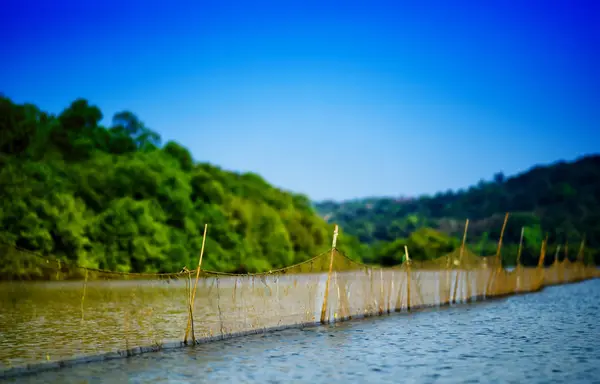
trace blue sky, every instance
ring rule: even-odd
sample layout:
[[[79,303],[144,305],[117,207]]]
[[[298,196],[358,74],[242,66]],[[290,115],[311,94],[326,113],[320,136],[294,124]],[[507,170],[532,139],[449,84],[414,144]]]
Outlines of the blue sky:
[[[365,2],[283,1],[212,2],[92,1],[83,2],[8,0],[0,17],[0,91],[18,102],[30,101],[56,114],[76,98],[83,97],[101,108],[107,121],[119,110],[131,110],[166,140],[175,140],[188,147],[196,160],[214,163],[227,169],[257,172],[275,185],[319,199],[341,199],[378,195],[414,195],[466,187],[501,170],[508,175],[526,170],[535,164],[574,159],[584,154],[600,152],[600,5],[593,1],[447,1]]]

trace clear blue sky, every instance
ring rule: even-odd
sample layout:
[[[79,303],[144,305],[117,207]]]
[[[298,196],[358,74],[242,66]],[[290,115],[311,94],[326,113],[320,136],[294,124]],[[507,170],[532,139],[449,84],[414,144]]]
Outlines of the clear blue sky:
[[[166,140],[173,139],[188,147],[196,160],[214,163],[227,169],[256,171],[275,185],[309,195],[312,199],[340,199],[377,195],[413,195],[466,187],[501,170],[509,176],[535,165],[600,151],[600,3],[595,1],[398,1],[394,2],[256,1],[237,2],[119,1],[48,1],[4,0],[0,20],[0,91],[18,102],[30,101],[56,114],[79,96],[102,108],[107,122],[117,110],[130,109]]]

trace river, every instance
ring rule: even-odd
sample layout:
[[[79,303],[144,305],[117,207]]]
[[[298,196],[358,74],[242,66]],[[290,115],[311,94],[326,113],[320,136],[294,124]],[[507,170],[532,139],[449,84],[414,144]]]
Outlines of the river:
[[[540,292],[484,302],[405,314],[396,314],[336,324],[332,326],[290,330],[264,335],[250,336],[186,348],[150,353],[129,358],[84,364],[2,381],[24,383],[122,383],[244,382],[251,383],[300,382],[321,383],[339,382],[382,383],[388,382],[451,383],[525,383],[600,383],[600,278],[569,285],[549,287]]]

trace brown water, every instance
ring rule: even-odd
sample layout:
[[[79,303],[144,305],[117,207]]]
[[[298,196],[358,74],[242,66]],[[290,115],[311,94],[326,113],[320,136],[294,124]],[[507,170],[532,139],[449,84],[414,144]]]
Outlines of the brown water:
[[[135,347],[150,347],[157,350],[180,345],[184,339],[189,313],[189,291],[186,287],[186,280],[171,280],[137,281],[2,282],[0,288],[0,373],[38,363],[51,363],[84,356],[95,356],[127,350],[136,353]],[[319,322],[324,295],[326,274],[306,274],[302,275],[273,275],[261,277],[238,276],[200,279],[193,312],[194,335],[198,338],[227,335],[276,327]],[[459,302],[486,294],[491,276],[491,269],[471,271],[433,271],[373,270],[333,273],[325,319],[339,319],[359,315],[406,311],[408,306],[444,305],[453,297]],[[537,289],[542,283],[538,269],[522,269],[516,272],[503,272],[498,276],[496,294]],[[569,279],[567,271],[561,269],[560,279],[549,270],[546,277],[560,280]]]
[[[540,292],[474,304],[453,306],[445,309],[379,317],[328,326],[285,331],[264,335],[251,336],[175,350],[146,354],[129,358],[80,365],[5,381],[12,383],[235,383],[282,383],[291,382],[314,383],[536,383],[600,383],[600,279],[573,284],[547,288]]]
[[[0,282],[0,371],[35,363],[44,363],[117,352],[139,347],[167,348],[183,342],[188,320],[188,307],[189,293],[186,280],[122,281],[102,281]],[[276,327],[318,322],[320,318],[327,274],[285,276],[200,278],[194,306],[194,336],[201,338]],[[398,271],[381,271],[377,273],[359,271],[348,273],[336,273],[331,284],[326,318],[337,319],[349,314],[358,315],[398,309],[406,310],[408,303],[406,272]],[[441,303],[446,295],[440,292],[440,286],[454,287],[455,272],[413,272],[411,296],[413,305]],[[476,284],[475,280],[461,278],[459,294],[465,295],[465,281]]]

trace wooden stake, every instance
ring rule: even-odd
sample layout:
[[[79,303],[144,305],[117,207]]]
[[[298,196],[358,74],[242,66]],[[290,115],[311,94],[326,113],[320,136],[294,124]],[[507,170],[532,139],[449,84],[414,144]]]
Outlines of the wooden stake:
[[[184,343],[187,344],[187,340],[190,329],[193,325],[193,307],[195,300],[196,293],[203,256],[207,231],[207,224],[205,224],[202,243],[201,248],[198,265],[196,273],[196,277],[194,287],[191,293],[191,296],[189,304],[189,312],[188,321],[184,338]],[[192,339],[195,344],[195,335],[192,331]]]
[[[518,251],[516,265],[517,269],[520,266],[521,262],[522,249],[523,243],[524,233],[525,227],[522,227],[520,237],[520,239]]]
[[[502,228],[498,243],[496,255],[496,263],[497,265],[492,272],[490,276],[490,279],[487,285],[486,292],[487,297],[491,292],[492,285],[497,275],[502,267],[501,258],[501,249],[503,237],[507,223],[509,215],[508,211],[505,216],[504,222]]]
[[[456,299],[457,295],[458,285],[460,274],[460,270],[458,269],[457,268],[456,272],[454,288],[452,296],[451,303],[455,303],[457,302]]]
[[[324,298],[321,313],[320,322],[325,325],[326,320],[327,304],[328,298],[329,288],[331,277],[333,266],[334,255],[337,243],[338,231],[338,225],[335,225],[334,233],[333,237],[329,268],[327,280],[326,282]]]
[[[546,235],[546,237],[542,242],[542,244],[540,252],[540,256],[538,264],[538,276],[539,282],[538,286],[540,287],[543,285],[545,276],[545,269],[544,265],[546,250],[547,243],[548,239],[548,235]]]
[[[502,228],[500,236],[498,243],[496,257],[496,261],[499,262],[499,266],[501,266],[501,250],[503,238],[509,215],[508,211],[505,216],[504,222]]]
[[[538,267],[544,267],[545,256],[546,252],[546,248],[548,239],[548,235],[545,236],[547,237],[543,240],[541,248],[539,261],[538,263]]]
[[[459,278],[461,274],[460,271],[460,267],[462,266],[462,262],[464,251],[466,240],[469,221],[469,219],[466,219],[465,227],[462,241],[459,256],[459,269],[457,269],[454,290],[452,302],[456,303],[457,293],[459,281]]]
[[[407,267],[407,310],[410,311],[411,307],[411,272],[410,265],[411,263],[407,247],[406,245],[404,246],[405,250],[406,259]]]
[[[469,219],[466,219],[466,220],[463,237],[460,252],[459,261],[462,262],[462,258],[464,253],[464,250],[466,242],[468,227],[469,223]]]
[[[560,243],[557,247],[555,254],[554,264],[558,264],[559,260],[558,259],[561,246]]]

